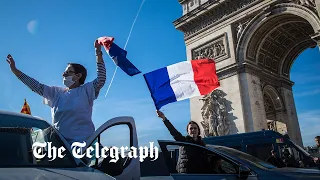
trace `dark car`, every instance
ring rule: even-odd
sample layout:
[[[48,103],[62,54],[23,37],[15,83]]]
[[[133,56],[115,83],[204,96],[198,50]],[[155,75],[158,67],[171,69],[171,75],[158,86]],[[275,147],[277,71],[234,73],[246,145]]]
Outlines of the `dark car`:
[[[268,130],[263,131],[251,132],[245,133],[235,134],[223,136],[209,137],[204,138],[205,143],[208,144],[226,146],[246,153],[265,161],[270,157],[272,149],[276,154],[277,158],[282,160],[286,159],[284,152],[289,152],[292,159],[292,163],[286,165],[289,166],[294,167],[313,168],[317,169],[317,165],[313,161],[313,157],[305,150],[301,147],[295,143],[287,136],[274,131]]]
[[[276,179],[282,180],[286,179],[295,180],[320,179],[320,170],[297,168],[278,168],[272,165],[253,156],[238,150],[224,146],[208,145],[204,147],[194,144],[184,142],[170,141],[158,141],[164,157],[166,165],[169,171],[171,178],[177,180],[183,179],[212,180],[217,179],[234,180],[238,179],[257,180],[278,180]],[[209,164],[208,165],[209,169],[204,169],[204,172],[200,174],[181,174],[177,173],[176,168],[176,164],[179,152],[179,146],[188,146],[194,148],[198,148],[204,153],[200,155],[206,155],[208,159]],[[211,159],[220,159],[220,167],[218,167],[222,170],[218,173],[217,171],[213,171],[213,169],[217,164],[212,164]],[[198,158],[196,156],[191,158]],[[149,177],[148,179],[153,179]]]

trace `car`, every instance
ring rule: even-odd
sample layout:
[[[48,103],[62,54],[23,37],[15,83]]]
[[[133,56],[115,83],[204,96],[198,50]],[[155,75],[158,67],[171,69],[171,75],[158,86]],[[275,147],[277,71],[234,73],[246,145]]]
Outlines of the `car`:
[[[265,161],[271,154],[271,150],[273,150],[278,158],[284,158],[284,150],[287,149],[291,155],[295,160],[292,166],[297,167],[310,168],[317,169],[317,165],[314,163],[312,155],[310,154],[304,149],[292,141],[287,134],[283,135],[278,132],[271,130],[264,130],[260,131],[250,132],[222,136],[218,136],[206,137],[203,139],[206,144],[220,145],[230,147],[244,152]]]
[[[43,119],[26,114],[4,111],[0,111],[0,141],[1,145],[0,152],[0,179],[10,180],[11,179],[22,179],[26,180],[31,179],[69,179],[88,180],[92,179],[97,180],[99,179],[104,180],[118,179],[123,180],[127,179],[134,180],[140,179],[140,163],[138,158],[132,158],[120,156],[117,162],[113,162],[110,155],[104,159],[98,158],[94,155],[92,159],[86,158],[76,158],[73,151],[64,138],[50,123]],[[138,141],[134,119],[131,117],[124,116],[110,119],[100,126],[90,138],[86,142],[85,147],[82,147],[82,152],[86,152],[87,149],[94,146],[96,142],[101,143],[101,134],[109,130],[109,128],[120,125],[125,125],[129,127],[130,133],[130,145],[134,147],[138,147]],[[47,145],[44,147],[32,148],[35,143]],[[35,153],[40,156],[47,155],[43,157],[35,157]],[[64,157],[58,157],[59,153]]]
[[[195,144],[184,142],[165,140],[159,140],[158,142],[160,146],[162,156],[164,157],[167,169],[170,176],[163,175],[162,178],[171,178],[175,180],[179,180],[182,179],[186,180],[190,179],[205,180],[213,180],[217,179],[234,180],[238,179],[255,180],[267,180],[271,179],[276,180],[286,180],[284,179],[297,180],[320,179],[320,171],[314,169],[292,168],[278,168],[272,165],[253,156],[238,150],[224,146],[208,144],[206,146],[202,146]],[[204,152],[208,159],[212,159],[212,157],[218,157],[218,159],[221,159],[221,168],[223,171],[222,173],[210,172],[210,170],[200,174],[183,174],[177,173],[176,169],[176,165],[179,153],[179,148],[183,146],[191,148],[196,149],[195,151],[199,152]],[[152,179],[152,177],[150,176],[145,179]],[[210,162],[209,166],[211,167],[211,162]]]
[[[171,179],[169,180],[190,179],[196,179],[200,180],[211,179],[224,179],[228,180],[239,179],[255,180],[274,179],[301,179],[303,180],[320,178],[320,170],[296,168],[278,168],[255,157],[237,150],[223,146],[209,145],[205,147],[190,143],[174,141],[158,140],[160,148],[159,156],[158,160],[152,159],[151,152],[156,153],[150,149],[149,153],[149,161],[154,162],[154,166],[146,164],[147,160],[141,163],[139,158],[132,158],[131,151],[110,153],[104,158],[99,158],[97,154],[103,155],[102,151],[105,147],[105,138],[111,138],[107,141],[112,141],[119,142],[121,138],[126,138],[129,147],[138,147],[138,140],[134,118],[127,116],[115,117],[103,123],[87,141],[80,148],[76,149],[71,147],[60,133],[45,120],[41,118],[19,113],[0,111],[0,179],[10,180],[11,179],[76,179],[80,180],[84,179],[107,180],[113,179],[122,180],[128,179],[132,180]],[[198,148],[207,155],[208,159],[212,159],[212,157],[219,157],[222,159],[221,163],[224,173],[182,174],[177,173],[175,166],[178,158],[178,151],[180,146],[191,146],[194,148]],[[104,134],[111,131],[115,127],[126,127],[128,131],[125,133],[117,129],[112,136]],[[91,157],[77,157],[74,155],[82,152],[90,152],[96,155]],[[145,171],[140,168],[148,167],[148,175],[145,175]]]

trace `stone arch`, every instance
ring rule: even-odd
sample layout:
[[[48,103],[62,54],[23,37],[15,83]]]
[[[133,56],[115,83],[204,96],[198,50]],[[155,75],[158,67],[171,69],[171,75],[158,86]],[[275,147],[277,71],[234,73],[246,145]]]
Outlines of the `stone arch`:
[[[275,110],[278,111],[283,111],[284,109],[284,107],[282,99],[278,92],[277,92],[275,88],[270,85],[268,85],[263,88],[263,94],[267,95],[270,99]]]
[[[178,0],[183,7],[183,16],[173,22],[176,28],[184,33],[184,37],[188,59],[194,59],[203,52],[210,53],[216,45],[222,45],[221,53],[213,55],[217,64],[217,72],[221,85],[221,89],[226,94],[225,98],[233,105],[228,108],[228,120],[232,119],[238,132],[246,132],[259,131],[267,128],[266,114],[264,106],[264,99],[268,100],[276,115],[275,120],[281,120],[287,125],[290,138],[299,145],[303,146],[297,113],[292,90],[294,83],[290,79],[290,73],[291,66],[298,55],[307,48],[320,46],[320,5],[317,0],[310,0],[306,1],[298,0],[273,1],[251,0],[218,1],[203,0],[196,4],[189,4],[190,0]],[[200,122],[204,120],[201,111],[202,105],[197,98],[190,99],[191,119]],[[277,96],[281,99],[281,105],[277,105]]]
[[[268,126],[268,129],[276,131],[284,134],[288,131],[287,127],[288,125],[286,121],[284,121],[285,110],[285,106],[284,105],[283,100],[280,95],[274,87],[270,85],[268,85],[263,88],[263,97],[266,115],[267,122]]]
[[[320,20],[315,11],[303,6],[292,3],[284,3],[269,7],[254,17],[248,24],[240,35],[236,50],[237,57],[237,61],[241,63],[246,62],[256,65],[264,64],[265,68],[276,74],[286,77],[289,79],[290,69],[293,62],[299,54],[307,48],[316,46],[317,44],[310,36],[320,31]],[[284,47],[279,46],[284,43]],[[304,32],[306,28],[308,32]],[[270,64],[265,64],[266,62]]]
[[[275,125],[275,130],[281,133],[288,132],[290,137],[300,144],[302,144],[298,119],[295,108],[294,99],[292,92],[292,87],[294,83],[290,81],[290,72],[292,65],[299,54],[308,48],[313,47],[320,46],[320,20],[315,7],[307,7],[293,3],[279,3],[281,4],[272,5],[264,9],[250,20],[240,35],[236,47],[236,60],[239,65],[254,69],[254,73],[258,73],[259,78],[268,83],[276,86],[280,89],[284,104],[282,111],[275,111],[273,120],[268,120],[265,114],[269,128],[270,121]],[[264,99],[269,100],[273,103],[272,92],[278,91],[267,91]]]

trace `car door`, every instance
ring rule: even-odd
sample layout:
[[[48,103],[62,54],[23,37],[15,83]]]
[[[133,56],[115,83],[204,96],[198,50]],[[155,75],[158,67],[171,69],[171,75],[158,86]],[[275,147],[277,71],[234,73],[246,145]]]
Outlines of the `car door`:
[[[127,155],[130,151],[130,147],[136,147],[138,150],[138,141],[135,123],[134,119],[131,117],[124,116],[120,117],[116,117],[109,120],[99,127],[95,132],[86,142],[86,146],[84,150],[88,149],[90,147],[96,148],[96,142],[100,145],[99,149],[103,148],[109,148],[109,152],[106,153],[108,157],[105,159],[97,157],[94,150],[92,154],[95,154],[92,158],[86,159],[88,166],[89,166],[102,171],[114,177],[118,180],[138,180],[140,177],[140,163],[138,158],[131,158]],[[122,155],[120,147],[127,147]],[[118,161],[116,162],[109,162],[113,159]],[[111,145],[114,151],[111,152]],[[125,139],[125,143],[120,144]],[[120,165],[123,169],[118,169]],[[102,156],[100,151],[100,157]],[[112,133],[109,132],[112,131]]]
[[[170,141],[158,141],[162,152],[165,158],[166,163],[170,172],[170,173],[174,180],[182,180],[182,179],[186,180],[190,179],[207,180],[236,180],[240,179],[253,180],[257,180],[256,176],[251,174],[250,170],[242,165],[240,165],[232,160],[215,152],[210,149],[194,144],[184,142]],[[194,152],[201,152],[202,156],[200,155],[194,155],[188,159],[189,162],[193,158],[203,158],[204,161],[200,163],[205,163],[207,168],[203,168],[203,173],[192,174],[188,173],[177,173],[177,165],[179,157],[179,153],[181,146],[188,149],[192,148]],[[208,161],[204,160],[208,157]]]

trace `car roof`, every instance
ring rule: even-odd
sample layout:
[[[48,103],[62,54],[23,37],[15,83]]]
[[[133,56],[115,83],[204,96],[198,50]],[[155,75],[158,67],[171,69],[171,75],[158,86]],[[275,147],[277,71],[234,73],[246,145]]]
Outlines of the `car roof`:
[[[34,116],[27,114],[15,112],[10,111],[0,110],[0,118],[2,114],[3,115],[7,115],[16,117],[27,118],[40,122],[52,127],[52,126],[49,122],[44,119],[43,118]],[[59,131],[55,131],[60,137],[65,145],[66,141],[60,133],[59,135]],[[82,163],[82,161],[74,157],[73,158],[77,164]]]
[[[277,132],[270,130],[262,130],[264,131],[247,132],[245,133],[233,134],[222,136],[218,136],[206,137],[203,139],[207,141],[214,140],[220,140],[242,138],[248,138],[252,139],[253,137],[257,138],[274,137],[283,137],[283,135],[278,132]]]
[[[26,118],[30,118],[36,120],[48,122],[46,120],[40,117],[34,116],[27,114],[14,112],[10,111],[0,110],[0,115],[8,115],[13,116]]]

